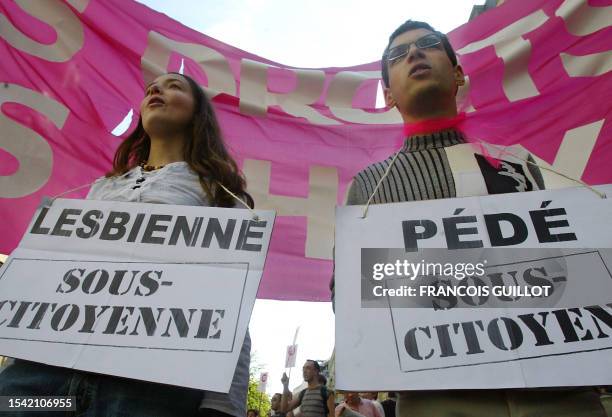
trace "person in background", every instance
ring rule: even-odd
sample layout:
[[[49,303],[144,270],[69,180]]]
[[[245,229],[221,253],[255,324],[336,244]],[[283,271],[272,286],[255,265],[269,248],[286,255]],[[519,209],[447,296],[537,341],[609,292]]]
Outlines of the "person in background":
[[[289,398],[291,393],[288,388],[289,380],[285,372],[281,380],[283,387],[283,393],[281,401],[281,412],[286,413],[300,407],[300,417],[333,417],[334,403],[334,396],[333,392],[329,391],[325,385],[321,383],[320,366],[318,362],[314,360],[307,360],[303,366],[303,375],[304,381],[308,384],[307,388],[301,391],[296,397],[291,400]]]
[[[397,394],[394,392],[388,392],[388,396],[386,400],[382,401],[381,404],[384,410],[385,416],[386,417],[395,417],[396,415],[396,400]]]
[[[378,392],[364,392],[360,394],[362,398],[372,401],[373,405],[378,409],[379,413],[382,417],[385,417],[385,413],[383,408],[381,404],[378,400]]]
[[[285,417],[287,413],[282,413],[280,410],[282,395],[281,393],[276,393],[272,396],[271,401],[271,411],[270,416],[273,417]]]
[[[337,406],[335,410],[335,417],[344,416],[345,410],[350,410],[359,414],[365,417],[383,417],[371,400],[361,397],[357,392],[344,392],[344,401]]]
[[[247,417],[259,417],[259,411],[255,409],[249,409],[247,412]]]

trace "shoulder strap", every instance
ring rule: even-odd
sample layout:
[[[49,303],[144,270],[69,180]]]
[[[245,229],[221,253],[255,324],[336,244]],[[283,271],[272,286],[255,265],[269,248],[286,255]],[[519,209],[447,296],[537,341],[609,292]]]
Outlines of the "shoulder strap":
[[[302,401],[306,391],[306,389],[302,390],[299,394],[299,400],[298,405],[301,405]]]
[[[328,390],[326,385],[321,385],[321,395],[323,400],[323,404],[325,412],[325,417],[327,417],[329,413],[328,407],[327,406],[327,402],[329,394]]]

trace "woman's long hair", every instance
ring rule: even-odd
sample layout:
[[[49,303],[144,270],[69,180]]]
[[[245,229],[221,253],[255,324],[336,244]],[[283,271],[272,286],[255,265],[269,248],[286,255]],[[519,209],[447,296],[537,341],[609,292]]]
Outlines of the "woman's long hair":
[[[246,198],[248,206],[253,207],[253,200],[246,190],[246,182],[235,161],[229,153],[222,138],[220,128],[211,103],[200,86],[191,78],[182,74],[178,74],[187,80],[191,87],[194,99],[194,113],[187,130],[186,140],[184,146],[184,159],[192,170],[197,173],[202,187],[212,206],[225,207],[232,207],[240,204],[218,184],[222,184],[238,197]],[[105,175],[109,177],[122,175],[137,165],[148,159],[150,148],[150,139],[143,127],[140,116],[136,129],[119,145],[114,157],[112,170]]]

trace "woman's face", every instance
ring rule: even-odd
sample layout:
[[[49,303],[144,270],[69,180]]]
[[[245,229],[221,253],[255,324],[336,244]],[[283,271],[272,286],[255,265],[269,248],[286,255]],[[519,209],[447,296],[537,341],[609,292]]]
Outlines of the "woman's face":
[[[186,79],[178,74],[166,74],[156,78],[153,82],[149,84],[145,90],[145,96],[141,103],[140,113],[144,129],[150,137],[159,136],[172,136],[184,132],[193,117],[195,104],[192,88]]]

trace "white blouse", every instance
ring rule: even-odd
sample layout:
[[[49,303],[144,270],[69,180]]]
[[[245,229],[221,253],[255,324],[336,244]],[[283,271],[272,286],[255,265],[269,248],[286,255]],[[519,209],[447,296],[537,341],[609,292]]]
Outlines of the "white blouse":
[[[144,171],[139,165],[121,176],[108,178],[101,178],[95,181],[87,195],[87,199],[98,200],[110,200],[114,201],[197,206],[211,206],[200,184],[198,175],[192,170],[185,161],[169,163],[159,170],[151,171]],[[202,391],[203,397],[200,405],[200,409],[214,409],[235,417],[244,417],[246,413],[246,401],[249,377],[250,349],[251,344],[249,332],[247,331],[229,393],[220,393],[209,391]]]
[[[210,206],[208,200],[200,184],[198,175],[190,168],[186,161],[169,163],[162,168],[154,171],[144,171],[140,166],[136,166],[122,176],[98,179],[91,188],[86,199],[101,200],[111,200],[115,201],[198,206]]]

